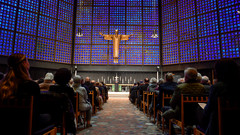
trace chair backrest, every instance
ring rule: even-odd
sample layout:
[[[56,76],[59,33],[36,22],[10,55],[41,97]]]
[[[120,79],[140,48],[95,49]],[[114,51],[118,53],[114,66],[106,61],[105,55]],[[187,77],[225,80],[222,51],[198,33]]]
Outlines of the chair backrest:
[[[184,119],[186,113],[188,117],[192,117],[194,118],[190,120],[194,120],[195,116],[195,115],[191,113],[197,110],[195,110],[198,105],[198,103],[207,103],[208,99],[208,95],[204,94],[200,95],[193,95],[185,94],[181,94],[181,121],[183,124],[184,126],[185,117]],[[186,111],[187,108],[188,110],[189,111],[190,108],[191,110],[191,112],[185,112],[183,111]],[[185,107],[187,106],[188,108]],[[192,124],[191,122],[190,124]]]
[[[162,96],[162,107],[166,106],[165,105],[165,100],[170,100],[172,98],[172,94],[165,94],[163,91]]]
[[[240,103],[239,98],[223,97],[218,97],[218,121],[219,135],[226,135],[235,134],[239,127],[240,115]]]
[[[1,131],[0,129],[1,134],[11,135],[15,134],[20,135],[30,135],[32,134],[33,116],[33,96],[29,97],[21,98],[16,98],[10,99],[6,101],[0,102],[0,123]]]

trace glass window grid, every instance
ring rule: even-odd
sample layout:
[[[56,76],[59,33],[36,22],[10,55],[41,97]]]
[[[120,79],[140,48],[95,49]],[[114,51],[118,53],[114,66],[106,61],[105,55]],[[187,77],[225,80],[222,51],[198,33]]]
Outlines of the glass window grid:
[[[73,5],[74,4],[74,0],[61,0],[68,3],[69,3]]]
[[[39,2],[39,0],[19,0],[19,7],[26,10],[33,12],[38,12]]]
[[[144,65],[158,65],[160,64],[159,60],[160,62],[159,53],[160,53],[159,46],[143,46],[143,59]]]
[[[36,37],[34,36],[28,35],[17,33],[16,34],[15,40],[14,53],[21,53],[25,54],[27,58],[34,59],[35,57],[35,53],[36,41]]]
[[[129,65],[142,65],[142,46],[136,46],[126,45],[126,64]]]
[[[217,11],[213,12],[211,12],[197,16],[198,28],[198,36],[200,37],[214,35],[219,33],[218,22]]]
[[[0,55],[4,55],[7,56],[11,54],[12,52],[13,45],[12,47],[12,45],[14,33],[10,31],[2,30],[0,28],[0,44],[1,42],[0,47]]]
[[[162,24],[170,23],[173,22],[177,21],[177,13],[176,2],[172,3],[171,3],[167,5],[162,5]]]
[[[76,24],[91,24],[92,22],[92,7],[82,7],[78,6],[77,9],[78,7],[77,11],[77,15]]]
[[[37,27],[37,15],[38,14],[34,13],[20,9],[19,8],[18,15],[17,28],[17,32],[20,32],[33,35],[36,35]]]
[[[122,0],[110,0],[110,6],[125,6],[125,0],[124,1]]]
[[[59,20],[65,21],[69,23],[72,23],[73,17],[73,5],[67,3],[62,1],[59,1],[58,17]]]
[[[142,25],[142,7],[127,7],[126,18],[126,25]]]
[[[3,4],[0,4],[0,28],[5,29],[11,30],[13,31],[15,27],[15,23],[16,13],[17,9],[14,7]]]
[[[126,36],[127,35],[133,34],[134,35],[130,37],[129,40],[126,41],[127,44],[140,44],[138,45],[142,44],[142,38],[143,40],[142,33],[142,26],[127,26],[126,30],[127,30]]]
[[[93,24],[108,24],[108,11],[109,13],[108,7],[92,7],[94,8],[93,13]]]
[[[66,63],[71,63],[71,54],[72,48],[70,43],[67,43],[59,42],[57,40],[56,45],[55,58],[55,62]]]
[[[114,63],[113,58],[113,45],[109,45],[109,55],[108,60],[109,58],[109,64],[116,64],[114,65],[119,64],[124,65],[125,63],[125,45],[120,45],[119,48],[119,56],[118,63]]]
[[[162,39],[162,43],[165,44],[176,42],[178,41],[178,29],[177,22],[172,22],[174,23],[170,23],[162,26],[162,31],[163,35]]]
[[[159,31],[158,26],[143,26],[143,44],[150,45],[159,45],[159,38],[161,38],[159,34]],[[153,30],[155,29],[157,34],[158,34],[159,37],[157,38],[153,38],[151,37],[153,33]]]
[[[126,5],[129,6],[142,6],[142,0],[127,0],[126,3],[127,1]]]
[[[181,63],[196,62],[198,61],[198,53],[197,40],[195,39],[196,40],[192,40],[181,42],[180,43],[179,50],[180,48],[179,52],[180,50],[180,61]]]
[[[93,2],[94,6],[108,6],[109,4],[109,0],[94,0],[94,4]]]
[[[79,28],[83,29],[82,30],[83,37],[79,37],[75,36],[75,44],[91,44],[91,26],[89,25],[76,25],[75,35],[76,33],[77,35],[78,29]]]
[[[42,38],[38,38],[37,40],[36,53],[36,59],[39,60],[50,61],[54,61],[54,57],[55,53],[54,54],[55,48],[55,44],[54,40],[46,39]]]
[[[14,6],[17,6],[18,2],[18,0],[0,0],[0,2]]]
[[[38,32],[38,36],[43,37],[54,39],[55,39],[56,31],[56,19],[54,19],[44,16],[40,15],[39,18]]]
[[[221,58],[220,47],[220,45],[219,36],[213,36],[209,37],[199,38],[198,42],[199,48],[199,61],[216,60]]]
[[[74,63],[77,64],[90,64],[90,59],[91,49],[91,45],[77,45],[76,43],[74,50]]]
[[[54,18],[58,17],[57,16],[57,12],[58,6],[57,8],[58,0],[41,0],[40,13],[40,14],[44,15]]]
[[[212,11],[217,10],[217,6],[216,1],[218,0],[196,0],[197,15],[198,14],[200,14]]]
[[[234,31],[239,30],[240,30],[240,16],[236,11],[240,9],[240,5],[235,5],[237,6],[227,7],[229,8],[220,9],[219,12],[220,27],[221,33]]]
[[[159,22],[158,18],[159,20],[158,13],[158,7],[143,7],[143,25],[158,25],[158,20]]]
[[[175,0],[161,0],[161,4],[165,6],[166,5],[171,3],[175,3],[177,1]]]
[[[234,4],[234,0],[218,0],[218,6],[219,8],[223,8],[228,6],[232,6]],[[236,1],[237,1],[238,0],[236,0]]]
[[[197,37],[196,24],[196,18],[194,17],[190,18],[189,18],[179,21],[179,39],[180,41],[185,40],[192,39]]]
[[[110,7],[110,25],[114,25],[112,24],[117,25],[125,25],[125,7]]]
[[[112,26],[114,25],[110,25],[109,28],[109,34],[115,35],[113,34],[115,34],[115,30],[117,29],[119,34],[123,35],[127,35],[125,33],[125,26],[116,25]],[[120,45],[122,45],[126,43],[124,42],[126,41],[122,40],[120,41]],[[112,39],[111,41],[110,39],[109,44],[112,45],[113,43]]]
[[[178,47],[178,43],[174,43],[172,44],[167,44],[163,45],[162,49],[163,65],[176,64],[180,63],[179,62],[179,54]]]
[[[92,49],[91,62],[93,64],[107,64],[108,62],[108,56],[107,58],[108,54],[108,45],[92,45]]]
[[[143,6],[153,6],[158,7],[158,0],[143,0]]]
[[[77,5],[80,6],[92,6],[93,2],[92,0],[77,0]],[[94,0],[94,1],[95,1],[96,0]]]
[[[240,31],[236,32],[234,32],[223,34],[221,35],[222,49],[222,57],[225,58],[233,58],[240,57]]]
[[[72,33],[72,26],[71,24],[60,21],[58,21],[57,26],[57,40],[70,43],[72,42],[72,35],[71,37]]]
[[[93,25],[92,38],[92,44],[108,44],[108,40],[104,40],[103,36],[102,36],[98,33],[101,32],[104,34],[108,34],[108,26],[102,25],[104,26],[98,25]],[[111,34],[114,32],[109,32],[109,34]],[[91,33],[89,33],[90,35],[91,37]]]
[[[195,15],[195,4],[194,0],[178,0],[178,17],[180,20],[186,18],[191,17]]]

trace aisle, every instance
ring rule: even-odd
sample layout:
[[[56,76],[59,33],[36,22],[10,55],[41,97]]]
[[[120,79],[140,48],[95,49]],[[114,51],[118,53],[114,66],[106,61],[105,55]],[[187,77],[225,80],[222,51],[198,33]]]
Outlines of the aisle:
[[[151,123],[150,122],[148,118],[132,104],[130,102],[128,98],[128,93],[124,94],[111,94],[110,92],[108,103],[105,103],[102,111],[98,112],[96,116],[93,116],[92,121],[93,127],[86,129],[83,130],[77,133],[77,135],[134,135],[132,134],[142,135],[149,134],[156,135],[161,133],[157,127]]]

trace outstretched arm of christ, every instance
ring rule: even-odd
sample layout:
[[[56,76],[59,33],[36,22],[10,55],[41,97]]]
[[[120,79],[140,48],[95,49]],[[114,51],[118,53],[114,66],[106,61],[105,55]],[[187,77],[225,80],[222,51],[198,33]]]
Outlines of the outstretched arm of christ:
[[[121,35],[121,40],[129,40],[130,37],[134,35],[132,34],[128,35]]]
[[[106,35],[101,33],[103,32],[99,32],[100,35],[104,37],[105,40],[112,40],[113,35]]]

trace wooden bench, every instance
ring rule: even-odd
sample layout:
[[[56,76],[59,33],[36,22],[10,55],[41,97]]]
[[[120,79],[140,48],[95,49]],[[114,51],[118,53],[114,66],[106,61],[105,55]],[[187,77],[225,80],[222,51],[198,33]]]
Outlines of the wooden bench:
[[[97,110],[96,105],[94,103],[94,91],[93,90],[89,92],[89,95],[93,96],[92,97],[92,104],[91,102],[92,106],[92,114],[96,114]]]
[[[171,135],[171,123],[173,123],[177,125],[182,129],[181,132],[182,135],[185,135],[185,129],[184,131],[185,124],[185,120],[184,122],[185,117],[184,112],[185,114],[184,109],[184,107],[186,103],[205,103],[209,100],[208,99],[207,95],[198,95],[194,96],[190,95],[181,94],[181,120],[174,119],[170,119],[169,122],[169,135]]]
[[[151,93],[153,102],[152,105],[153,103],[153,122],[155,123],[156,122],[155,118],[156,120],[156,102],[157,96],[155,92],[153,92]],[[152,116],[150,112],[149,118],[151,121],[151,116]]]

